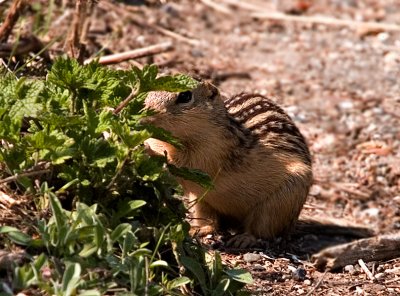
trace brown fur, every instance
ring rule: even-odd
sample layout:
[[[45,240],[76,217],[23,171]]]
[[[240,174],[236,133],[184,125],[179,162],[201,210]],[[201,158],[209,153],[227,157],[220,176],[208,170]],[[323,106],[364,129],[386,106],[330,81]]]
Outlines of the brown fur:
[[[288,231],[297,219],[305,201],[312,182],[312,174],[310,156],[303,137],[288,116],[275,103],[261,96],[242,95],[224,102],[215,87],[207,83],[203,83],[192,91],[193,101],[180,105],[176,101],[178,94],[163,92],[151,92],[146,100],[146,107],[159,113],[148,118],[150,122],[169,131],[180,140],[184,148],[179,150],[171,145],[156,139],[149,139],[146,144],[153,153],[160,154],[167,153],[169,161],[178,166],[199,169],[209,174],[214,181],[214,189],[209,192],[191,181],[181,180],[185,194],[192,201],[196,201],[193,211],[193,226],[211,231],[210,225],[217,227],[226,221],[233,222],[232,226],[245,233],[232,242],[234,246],[245,247],[252,244],[256,238],[272,238]]]

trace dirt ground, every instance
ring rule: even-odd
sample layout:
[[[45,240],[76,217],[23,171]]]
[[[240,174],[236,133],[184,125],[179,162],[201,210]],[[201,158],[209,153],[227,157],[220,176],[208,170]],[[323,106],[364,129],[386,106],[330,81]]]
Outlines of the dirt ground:
[[[400,232],[400,30],[369,28],[364,22],[400,23],[400,2],[396,0],[320,0],[264,1],[260,0],[242,1],[147,1],[146,6],[140,1],[127,1],[120,3],[101,1],[96,5],[86,40],[87,58],[102,50],[104,54],[117,53],[166,41],[174,43],[171,51],[135,60],[141,64],[157,63],[163,72],[184,72],[203,79],[210,79],[228,96],[241,92],[255,92],[271,96],[285,107],[307,139],[313,156],[315,180],[303,214],[317,219],[322,218],[344,225],[357,225],[371,229],[376,234]],[[318,270],[312,265],[310,257],[324,246],[335,245],[349,241],[348,236],[324,233],[323,227],[321,233],[307,233],[301,236],[295,236],[283,245],[279,241],[264,243],[264,247],[251,250],[225,250],[219,237],[209,237],[204,241],[207,245],[220,250],[227,265],[243,267],[251,271],[255,281],[248,289],[253,295],[400,295],[400,258],[386,261],[367,263],[367,267],[375,277],[372,281],[356,262],[334,272]],[[70,7],[57,17],[45,38],[51,39],[67,32],[73,11]],[[332,17],[344,20],[357,20],[356,24],[350,25],[311,23],[314,16]],[[254,16],[262,12],[282,12],[287,15],[301,17],[305,22],[292,19],[276,20]],[[58,40],[49,48],[50,57],[62,53],[64,43]],[[123,62],[114,67],[129,67],[131,62]]]

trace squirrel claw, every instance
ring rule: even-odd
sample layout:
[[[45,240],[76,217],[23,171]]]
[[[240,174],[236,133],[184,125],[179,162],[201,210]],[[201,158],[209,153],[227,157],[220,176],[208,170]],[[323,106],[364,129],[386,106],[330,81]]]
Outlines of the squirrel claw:
[[[248,233],[244,233],[236,235],[227,242],[227,246],[230,247],[234,248],[243,249],[250,248],[255,246],[257,242],[257,239],[252,235]]]

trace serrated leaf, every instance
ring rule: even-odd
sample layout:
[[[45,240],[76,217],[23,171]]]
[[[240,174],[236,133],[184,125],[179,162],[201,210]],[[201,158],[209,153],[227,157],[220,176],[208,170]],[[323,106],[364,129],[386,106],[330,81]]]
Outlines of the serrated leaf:
[[[170,172],[174,175],[197,183],[203,187],[207,189],[212,189],[214,185],[213,184],[212,179],[205,173],[199,170],[186,168],[185,167],[179,168],[171,164],[168,164],[168,168]]]
[[[196,88],[198,86],[199,82],[191,77],[183,74],[176,74],[178,75],[170,76],[164,76],[157,78],[155,82],[152,90],[160,90],[172,92],[182,92]]]

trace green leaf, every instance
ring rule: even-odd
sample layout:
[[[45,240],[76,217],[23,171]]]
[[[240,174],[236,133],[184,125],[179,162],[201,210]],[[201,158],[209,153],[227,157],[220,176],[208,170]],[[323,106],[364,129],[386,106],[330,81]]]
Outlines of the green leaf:
[[[185,256],[184,255],[181,259],[182,264],[196,277],[199,283],[204,295],[208,295],[208,291],[206,283],[206,277],[203,269],[199,262],[195,260],[192,258]]]
[[[117,213],[115,214],[115,218],[118,219],[122,218],[127,216],[146,204],[146,201],[140,200],[134,200],[130,201],[125,201],[119,204]]]
[[[114,242],[115,242],[121,237],[128,232],[131,231],[132,227],[130,224],[126,223],[121,223],[123,224],[118,225],[112,232],[110,236],[111,241]]]
[[[219,296],[226,295],[226,293],[228,290],[231,283],[231,281],[229,278],[225,278],[220,280],[216,288],[213,290],[211,295],[214,296]]]
[[[193,89],[197,87],[199,83],[198,81],[189,76],[181,74],[176,74],[178,75],[170,76],[163,76],[156,79],[155,84],[153,88],[153,90],[162,90],[172,92],[181,92]]]
[[[91,243],[87,244],[85,244],[83,248],[79,253],[79,256],[86,258],[90,256],[96,252],[97,252],[98,248],[99,247],[95,244]]]
[[[80,291],[78,295],[81,296],[100,296],[103,294],[99,292],[101,291],[93,290],[95,289],[91,290]]]
[[[222,260],[219,252],[217,250],[212,261],[211,268],[211,278],[214,285],[216,285],[221,279],[222,274],[223,270]]]
[[[28,235],[22,232],[18,229],[14,227],[8,226],[1,226],[0,229],[0,234],[4,233],[5,235],[6,233],[9,238],[9,239],[18,244],[23,245],[28,245],[32,242],[32,238]]]
[[[183,167],[184,168],[179,168],[171,164],[168,164],[168,168],[170,172],[174,175],[197,183],[203,187],[207,189],[212,189],[214,185],[213,184],[212,179],[205,173],[199,170],[195,169],[191,169]]]
[[[0,234],[4,233],[15,232],[19,232],[20,230],[14,227],[10,226],[0,226]]]
[[[170,289],[174,289],[179,287],[190,283],[191,281],[188,277],[182,276],[183,277],[179,277],[172,280],[168,283],[168,288]]]
[[[158,260],[156,261],[155,261],[150,264],[150,268],[161,267],[167,267],[169,266],[167,262],[163,260]]]
[[[7,237],[8,235],[8,238],[17,244],[26,246],[30,244],[32,242],[32,238],[28,235],[24,233],[19,231],[14,231],[16,232],[8,232]]]
[[[65,227],[67,224],[68,219],[65,214],[57,197],[54,193],[50,192],[49,193],[49,198],[52,211],[53,215],[55,219],[58,230],[60,231],[61,228],[65,228]]]
[[[80,264],[76,263],[68,263],[62,279],[62,287],[63,295],[66,296],[74,295],[79,284],[80,280],[81,268]]]
[[[228,275],[232,280],[246,284],[251,284],[253,283],[253,279],[250,273],[247,271],[243,269],[232,269],[228,270],[225,270],[224,273]]]

